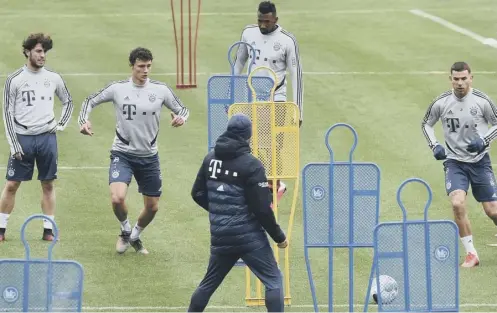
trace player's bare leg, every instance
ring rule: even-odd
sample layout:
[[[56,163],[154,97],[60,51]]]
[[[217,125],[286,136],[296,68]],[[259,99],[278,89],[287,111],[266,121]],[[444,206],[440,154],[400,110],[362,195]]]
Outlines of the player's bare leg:
[[[482,202],[483,207],[486,214],[494,223],[496,226],[497,224],[497,201],[493,201],[489,202]],[[497,233],[495,236],[497,237]]]
[[[5,233],[9,217],[14,208],[15,202],[16,193],[21,183],[20,181],[6,181],[4,188],[0,197],[0,242],[5,241]]]
[[[43,214],[48,216],[53,220],[55,219],[54,215],[55,215],[56,200],[54,184],[54,180],[48,180],[46,181],[41,181],[42,193],[41,206]],[[44,230],[42,239],[48,241],[53,241],[54,237],[53,230],[53,226],[51,222],[44,219],[43,222],[43,226]]]
[[[142,243],[140,237],[141,232],[151,223],[154,218],[158,210],[158,205],[160,197],[154,197],[144,196],[144,207],[141,212],[136,224],[133,228],[130,239],[130,242],[137,252],[143,254],[149,254],[148,250],[144,248]]]
[[[467,214],[466,205],[466,192],[462,190],[453,190],[449,195],[454,215],[454,219],[459,229],[459,235],[466,251],[466,257],[465,261],[460,265],[463,267],[473,267],[479,265],[479,261],[477,253],[474,247],[471,229],[471,225]]]
[[[126,183],[120,182],[114,182],[110,184],[111,201],[113,210],[116,217],[119,221],[121,225],[121,234],[120,234],[116,244],[116,251],[119,253],[124,253],[130,246],[129,240],[131,233],[131,227],[128,218],[128,210],[125,202],[128,186]]]
[[[497,201],[492,201],[490,202],[482,202],[482,205],[486,214],[493,222],[497,227]]]

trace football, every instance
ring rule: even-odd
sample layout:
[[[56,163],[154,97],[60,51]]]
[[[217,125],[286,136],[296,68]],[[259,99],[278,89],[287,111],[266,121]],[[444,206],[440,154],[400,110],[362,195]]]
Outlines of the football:
[[[379,278],[380,284],[380,288],[382,304],[389,304],[393,302],[396,298],[398,294],[398,285],[396,281],[391,277],[387,275],[380,275]],[[372,285],[370,294],[370,298],[374,301],[374,303],[378,304],[378,295],[376,279],[375,277],[372,281]]]

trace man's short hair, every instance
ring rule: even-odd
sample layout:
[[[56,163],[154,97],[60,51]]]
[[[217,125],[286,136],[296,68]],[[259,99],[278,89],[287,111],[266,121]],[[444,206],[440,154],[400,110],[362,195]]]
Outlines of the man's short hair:
[[[31,33],[23,42],[22,46],[23,48],[23,53],[26,58],[27,58],[26,50],[30,51],[34,49],[37,44],[41,44],[43,49],[44,49],[44,52],[47,52],[53,48],[53,41],[50,36],[47,35],[43,33]]]
[[[141,60],[142,61],[152,61],[153,57],[152,53],[149,49],[141,47],[139,47],[134,49],[130,52],[129,59],[130,65],[134,65],[135,64],[137,59]]]
[[[273,13],[273,16],[276,16],[276,8],[275,4],[270,1],[264,1],[259,4],[258,11],[263,14]]]
[[[469,74],[470,72],[471,74],[471,70],[469,65],[465,62],[456,62],[452,65],[450,73],[451,72],[452,73],[453,71],[460,72],[467,70]]]

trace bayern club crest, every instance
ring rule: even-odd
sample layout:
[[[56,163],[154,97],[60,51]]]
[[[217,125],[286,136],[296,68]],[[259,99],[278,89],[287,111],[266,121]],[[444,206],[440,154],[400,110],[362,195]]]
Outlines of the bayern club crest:
[[[149,94],[149,101],[152,103],[156,101],[156,95],[154,94]]]
[[[476,107],[472,107],[471,109],[470,107],[470,113],[472,116],[476,116],[478,113],[478,111]]]

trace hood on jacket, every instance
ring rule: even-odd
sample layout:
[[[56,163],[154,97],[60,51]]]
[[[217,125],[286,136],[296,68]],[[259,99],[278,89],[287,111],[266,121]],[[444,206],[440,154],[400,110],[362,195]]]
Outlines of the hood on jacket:
[[[215,157],[221,160],[225,160],[234,159],[244,154],[247,154],[251,152],[251,150],[248,142],[238,135],[235,134],[228,131],[225,131],[217,140],[214,149]]]
[[[222,160],[233,159],[241,155],[251,153],[249,143],[252,133],[252,124],[250,119],[245,114],[235,114],[229,120],[227,129],[218,139],[214,148],[214,150],[216,157]]]

